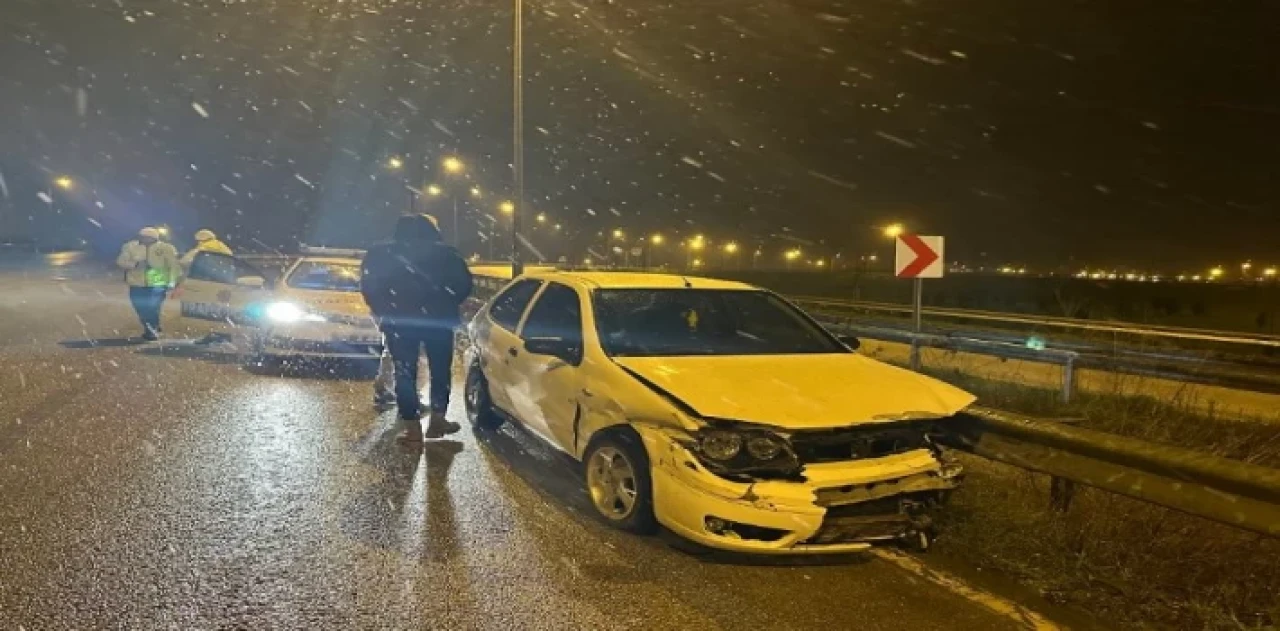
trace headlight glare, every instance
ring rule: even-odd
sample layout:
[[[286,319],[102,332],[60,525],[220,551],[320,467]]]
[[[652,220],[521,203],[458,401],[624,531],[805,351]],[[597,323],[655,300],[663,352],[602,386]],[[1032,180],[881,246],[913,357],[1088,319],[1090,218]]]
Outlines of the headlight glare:
[[[740,453],[742,446],[742,439],[738,434],[727,432],[712,432],[702,436],[700,445],[702,453],[710,459],[720,461],[727,461],[732,459]]]
[[[267,306],[266,311],[266,315],[268,319],[276,323],[287,324],[295,323],[300,321],[319,322],[324,321],[324,317],[308,312],[301,307],[293,303],[287,302],[276,302]]]

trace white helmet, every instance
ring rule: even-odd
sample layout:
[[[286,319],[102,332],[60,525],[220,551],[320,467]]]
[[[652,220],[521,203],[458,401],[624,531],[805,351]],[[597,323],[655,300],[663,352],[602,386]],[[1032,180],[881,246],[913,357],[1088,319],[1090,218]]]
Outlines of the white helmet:
[[[201,229],[195,233],[194,237],[197,242],[201,242],[208,241],[216,239],[216,235],[211,231],[207,229]]]

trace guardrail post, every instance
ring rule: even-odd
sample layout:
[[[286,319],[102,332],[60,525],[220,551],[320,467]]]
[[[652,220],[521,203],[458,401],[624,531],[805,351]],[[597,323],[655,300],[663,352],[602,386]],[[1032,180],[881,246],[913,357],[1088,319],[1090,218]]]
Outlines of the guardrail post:
[[[920,338],[913,336],[911,340],[910,355],[910,368],[918,372],[921,368],[921,359]]]
[[[1063,366],[1061,400],[1062,404],[1068,404],[1071,402],[1075,388],[1076,373],[1075,372],[1075,364],[1076,358],[1073,356],[1069,356]]]
[[[1061,513],[1064,513],[1068,511],[1076,490],[1076,486],[1074,482],[1064,478],[1056,477],[1052,477],[1050,484],[1050,502],[1051,510]]]

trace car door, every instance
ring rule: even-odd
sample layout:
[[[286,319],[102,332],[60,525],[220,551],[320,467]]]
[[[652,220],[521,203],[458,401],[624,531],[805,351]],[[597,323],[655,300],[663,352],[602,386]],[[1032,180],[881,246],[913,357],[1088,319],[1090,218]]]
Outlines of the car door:
[[[573,454],[574,427],[578,413],[579,397],[584,384],[580,368],[583,357],[583,329],[581,296],[574,288],[551,280],[539,293],[520,328],[521,348],[511,357],[506,385],[514,414],[531,429],[562,450]],[[566,351],[560,357],[529,352],[526,343],[535,339],[552,339],[561,341]]]
[[[195,257],[181,286],[180,302],[182,315],[187,318],[214,322],[216,330],[226,330],[248,322],[247,311],[251,305],[262,301],[267,293],[265,276],[257,268],[232,256],[209,252],[200,252]]]
[[[505,384],[509,377],[508,368],[514,354],[519,352],[520,340],[516,333],[529,305],[543,283],[539,280],[523,279],[513,283],[497,295],[479,321],[476,344],[482,369],[490,385],[490,396],[495,406],[504,411],[514,414]]]

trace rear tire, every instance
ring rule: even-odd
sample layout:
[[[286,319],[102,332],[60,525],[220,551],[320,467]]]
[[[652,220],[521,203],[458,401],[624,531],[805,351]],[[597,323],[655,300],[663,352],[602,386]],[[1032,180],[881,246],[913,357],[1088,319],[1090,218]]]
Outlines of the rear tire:
[[[657,530],[657,521],[654,513],[650,462],[641,439],[630,427],[623,427],[604,431],[592,439],[583,458],[584,475],[588,496],[598,515],[613,527],[637,534],[651,534]]]
[[[503,418],[492,404],[488,382],[477,361],[469,369],[466,377],[464,397],[467,416],[470,423],[478,429],[489,431],[499,428],[503,423]]]

